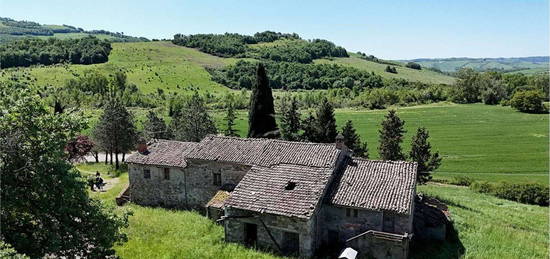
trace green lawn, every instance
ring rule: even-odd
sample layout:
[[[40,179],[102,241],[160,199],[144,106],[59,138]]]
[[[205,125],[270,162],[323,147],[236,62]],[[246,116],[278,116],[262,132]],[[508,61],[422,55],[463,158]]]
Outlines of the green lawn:
[[[474,192],[464,187],[433,185],[425,185],[418,188],[419,192],[436,197],[448,204],[457,234],[451,234],[448,241],[441,243],[434,242],[411,251],[413,258],[455,258],[462,254],[467,258],[548,258],[548,208],[517,203]],[[128,234],[129,242],[115,246],[116,254],[122,258],[279,258],[268,253],[257,251],[235,244],[228,244],[223,241],[223,227],[214,223],[196,212],[168,210],[160,208],[152,208],[129,204],[117,210],[130,210],[134,213],[130,218],[129,228],[124,231]],[[114,198],[128,181],[127,173],[122,173],[116,187],[106,192],[91,192],[92,196],[100,199],[109,204],[114,204]],[[85,173],[99,171],[105,176],[111,168],[102,164],[85,164],[77,167]]]

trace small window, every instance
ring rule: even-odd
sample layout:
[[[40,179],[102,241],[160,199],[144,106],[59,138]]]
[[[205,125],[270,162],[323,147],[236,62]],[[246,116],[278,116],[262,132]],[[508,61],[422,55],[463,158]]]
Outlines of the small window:
[[[346,216],[349,217],[351,216],[351,209],[350,208],[346,208]]]
[[[346,208],[346,216],[349,217],[353,217],[357,218],[358,216],[358,210],[356,209]]]
[[[150,179],[151,178],[151,174],[150,169],[143,169],[144,178],[146,179]]]
[[[170,178],[170,169],[168,168],[164,168],[164,178],[165,180],[169,180]]]
[[[221,186],[221,181],[222,183],[221,177],[221,173],[213,173],[213,184],[217,186]]]
[[[358,210],[357,209],[353,209],[353,217],[357,218],[358,216]]]

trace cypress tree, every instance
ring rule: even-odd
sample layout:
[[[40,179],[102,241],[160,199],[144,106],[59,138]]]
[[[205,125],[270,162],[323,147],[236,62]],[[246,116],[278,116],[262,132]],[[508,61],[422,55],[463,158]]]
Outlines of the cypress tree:
[[[385,116],[385,120],[381,124],[382,128],[383,129],[379,130],[380,136],[380,145],[378,150],[382,160],[391,160],[395,161],[400,160],[405,160],[405,156],[402,152],[400,145],[403,139],[403,134],[406,132],[403,128],[405,122],[400,119],[396,114],[395,110],[390,110],[388,114]]]
[[[418,163],[417,174],[417,181],[422,184],[432,179],[431,172],[435,170],[439,167],[441,163],[441,159],[438,152],[431,154],[431,146],[428,141],[429,133],[424,127],[418,129],[416,135],[412,139],[410,155],[411,160]]]
[[[345,125],[342,129],[342,134],[344,137],[344,144],[349,148],[352,150],[354,155],[359,157],[368,158],[368,149],[367,144],[366,142],[362,143],[362,142],[358,134],[357,134],[355,129],[351,120],[348,120]]]
[[[249,128],[248,137],[257,138],[278,138],[280,134],[276,124],[272,92],[269,86],[269,81],[264,66],[260,63],[257,69],[257,77],[256,84],[251,95],[249,111]]]
[[[318,142],[319,137],[318,136],[316,125],[317,122],[316,119],[313,115],[313,114],[309,113],[309,114],[302,122],[302,128],[303,132],[301,138],[303,141],[312,142]]]
[[[334,115],[334,108],[326,98],[323,98],[322,102],[317,111],[317,121],[316,126],[317,128],[318,142],[325,143],[329,143],[334,142],[337,134],[336,121]]]
[[[282,138],[286,140],[295,141],[299,139],[300,121],[300,117],[298,103],[295,96],[290,97],[285,95],[281,100],[281,132]]]

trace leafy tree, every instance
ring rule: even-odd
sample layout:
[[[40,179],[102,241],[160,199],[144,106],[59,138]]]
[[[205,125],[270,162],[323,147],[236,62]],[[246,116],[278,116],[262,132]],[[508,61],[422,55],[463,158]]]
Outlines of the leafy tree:
[[[405,66],[412,69],[421,70],[421,65],[417,63],[413,62],[408,62]]]
[[[184,102],[181,111],[176,111],[175,116],[172,122],[172,130],[176,140],[197,142],[203,139],[207,134],[216,134],[217,130],[213,120],[208,113],[204,100],[199,95],[196,91],[191,97]]]
[[[480,82],[479,77],[480,77],[479,73],[470,68],[465,68],[458,71],[457,76],[458,78],[451,93],[452,97],[452,101],[459,103],[474,103],[479,101],[480,93],[482,89],[479,82]]]
[[[514,108],[522,112],[535,113],[540,113],[546,111],[543,104],[544,98],[543,93],[538,90],[525,90],[521,91],[517,91],[513,96],[509,104]]]
[[[146,139],[171,139],[171,135],[167,126],[165,122],[162,118],[159,118],[155,112],[151,111],[149,111],[147,115],[147,119],[144,124],[144,134]]]
[[[357,134],[355,129],[351,120],[348,120],[345,125],[342,129],[342,134],[344,137],[344,144],[349,148],[352,150],[354,155],[360,157],[368,158],[368,149],[367,144],[366,142],[362,143],[359,135]]]
[[[226,129],[224,133],[227,136],[239,136],[238,131],[234,128],[235,126],[235,121],[236,117],[234,104],[230,101],[227,105],[226,122]]]
[[[387,67],[386,65],[385,72],[396,74],[397,74],[397,69],[394,67],[392,67],[388,65]]]
[[[298,102],[295,96],[290,97],[285,95],[281,100],[281,135],[283,139],[292,141],[296,141],[300,139],[299,130],[300,132],[300,116],[299,111]]]
[[[105,105],[103,113],[100,117],[98,124],[94,127],[93,134],[94,138],[105,151],[111,154],[115,154],[115,168],[119,169],[118,153],[126,153],[134,149],[134,146],[137,139],[137,133],[134,125],[132,116],[118,99],[114,98]]]
[[[334,142],[337,134],[336,123],[334,113],[334,109],[331,103],[325,98],[324,98],[321,103],[317,110],[316,116],[316,120],[317,136],[319,137],[318,142],[325,143],[329,143]]]
[[[64,148],[68,141],[74,138],[83,127],[82,119],[73,115],[50,113],[37,95],[22,87],[7,86],[0,83],[0,109],[3,113],[0,117],[0,173],[2,205],[0,209],[0,222],[2,241],[12,245],[17,252],[35,258],[46,256],[65,257],[101,258],[114,255],[113,244],[127,239],[121,231],[127,224],[127,213],[119,216],[110,208],[103,205],[101,201],[89,197],[86,186],[79,171],[68,162]]]
[[[270,138],[277,138],[280,134],[276,124],[274,106],[272,93],[264,66],[260,63],[257,68],[256,85],[250,98],[249,123],[249,128],[248,137],[255,138],[261,138],[265,137]]]
[[[87,136],[83,135],[80,135],[68,142],[66,146],[65,145],[65,150],[68,154],[68,159],[71,161],[82,161],[86,155],[88,155],[91,151],[94,146],[94,142]]]
[[[428,131],[423,127],[418,129],[416,135],[412,139],[411,150],[409,155],[412,161],[418,162],[417,175],[417,181],[422,184],[432,179],[431,172],[435,170],[440,166],[442,158],[440,157],[438,152],[431,154],[431,146],[428,141],[429,135]]]
[[[395,110],[390,110],[381,124],[382,129],[379,130],[380,136],[379,140],[380,144],[378,151],[382,160],[391,160],[396,161],[401,160],[405,160],[405,156],[402,152],[400,145],[403,139],[403,134],[406,132],[403,128],[405,122],[400,119],[397,115]]]

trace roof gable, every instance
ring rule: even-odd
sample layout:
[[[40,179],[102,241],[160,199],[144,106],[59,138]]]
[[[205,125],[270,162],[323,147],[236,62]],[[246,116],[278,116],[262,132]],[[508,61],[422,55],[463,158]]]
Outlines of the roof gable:
[[[408,214],[412,213],[410,210],[414,199],[413,194],[416,187],[416,175],[417,165],[415,162],[393,161],[385,161],[369,160],[354,158],[352,163],[347,165],[343,173],[334,179],[334,183],[329,195],[329,199],[330,203],[335,205],[377,210],[392,211],[401,214]]]
[[[307,219],[311,217],[321,198],[332,172],[330,168],[313,167],[305,166],[284,164],[271,167],[264,167],[254,166],[250,170],[239,183],[225,204],[226,206],[263,213],[273,214]]]

